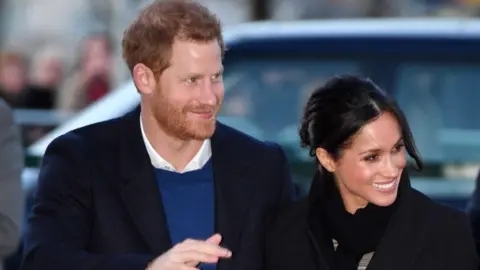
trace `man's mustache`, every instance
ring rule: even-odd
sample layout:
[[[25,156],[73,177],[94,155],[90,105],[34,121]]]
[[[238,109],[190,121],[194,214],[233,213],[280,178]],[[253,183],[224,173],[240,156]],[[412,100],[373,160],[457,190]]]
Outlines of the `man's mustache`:
[[[202,105],[198,105],[196,106],[192,106],[186,107],[184,111],[187,112],[197,113],[202,114],[210,113],[214,113],[217,111],[218,107],[219,106]]]

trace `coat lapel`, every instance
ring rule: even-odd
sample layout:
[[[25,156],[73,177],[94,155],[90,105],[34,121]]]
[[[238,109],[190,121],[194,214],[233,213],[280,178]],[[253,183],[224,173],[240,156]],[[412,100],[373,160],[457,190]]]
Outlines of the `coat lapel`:
[[[317,235],[321,231],[313,230],[307,226],[306,230],[308,238],[314,252],[315,263],[316,269],[327,270],[333,270],[333,261],[334,255],[331,249],[326,243],[323,235]]]
[[[228,135],[228,128],[218,122],[216,131],[212,139],[212,157],[215,187],[216,223],[216,231],[222,235],[223,239],[221,245],[231,250],[233,254],[232,258],[228,260],[221,260],[218,265],[218,270],[225,270],[230,268],[235,258],[235,252],[239,243],[242,229],[246,220],[245,215],[248,209],[248,205],[250,193],[250,185],[249,180],[245,176],[246,170],[245,161],[248,158],[240,147],[235,146],[235,142]]]
[[[395,270],[410,269],[421,246],[417,244],[419,239],[414,239],[413,231],[414,231],[412,212],[413,214],[412,195],[413,191],[407,173],[405,172],[402,177],[403,189],[398,198],[400,200],[397,211],[393,214],[392,218],[378,247],[372,259],[367,268],[369,270],[381,270],[386,269]]]
[[[312,247],[315,252],[316,264],[316,269],[331,270],[335,268],[334,253],[334,248],[332,238],[325,229],[320,218],[319,211],[323,206],[319,201],[320,198],[327,196],[320,172],[317,171],[311,183],[310,190],[307,198],[305,198],[308,210],[306,229]]]
[[[127,114],[124,118],[125,123],[123,133],[118,136],[124,136],[124,138],[120,155],[120,168],[123,179],[120,193],[127,210],[143,238],[150,248],[156,255],[164,252],[172,246],[162,204],[160,192],[156,182],[155,173],[147,154],[141,135],[140,122],[140,110],[138,107],[134,112]]]

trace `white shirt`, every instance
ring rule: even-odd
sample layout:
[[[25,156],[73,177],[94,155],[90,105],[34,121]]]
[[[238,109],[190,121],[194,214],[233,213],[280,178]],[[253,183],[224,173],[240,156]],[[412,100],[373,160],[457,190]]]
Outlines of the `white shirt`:
[[[142,136],[144,143],[152,165],[158,169],[162,169],[175,172],[178,172],[171,163],[167,161],[158,154],[150,143],[144,131],[143,123],[140,118],[140,124]],[[190,162],[186,166],[183,171],[181,171],[178,173],[183,173],[200,169],[208,162],[212,155],[210,139],[205,140],[200,149]]]

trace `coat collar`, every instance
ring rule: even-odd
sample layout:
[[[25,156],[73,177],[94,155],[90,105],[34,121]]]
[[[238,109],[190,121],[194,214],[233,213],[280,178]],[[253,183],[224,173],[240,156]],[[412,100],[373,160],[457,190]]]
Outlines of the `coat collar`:
[[[149,156],[151,163],[154,167],[171,171],[177,171],[172,164],[171,164],[158,154],[151,144],[145,133],[142,118],[141,120],[141,116],[139,120],[142,138],[147,152]],[[211,156],[211,143],[210,139],[205,139],[200,149],[190,162],[187,164],[181,173],[183,173],[200,169],[210,160]]]
[[[414,261],[420,250],[422,241],[414,237],[414,222],[413,215],[414,211],[413,198],[412,200],[413,192],[408,174],[405,170],[401,179],[401,185],[402,189],[398,196],[399,203],[397,208],[391,219],[383,237],[368,268],[370,270],[392,269],[393,270],[410,269]]]
[[[409,269],[413,263],[420,247],[415,245],[418,239],[414,239],[413,230],[413,212],[412,197],[413,191],[407,171],[402,174],[399,193],[397,198],[398,202],[397,206],[388,224],[384,234],[376,250],[372,259],[368,265],[368,270],[373,270],[390,269],[394,270]],[[333,262],[332,259],[333,253],[331,246],[327,245],[328,241],[316,241],[316,239],[324,239],[328,237],[323,230],[317,230],[322,227],[314,219],[312,213],[316,210],[312,207],[319,194],[318,183],[312,180],[312,184],[308,198],[309,212],[307,220],[309,222],[307,227],[313,247],[317,252],[317,265],[319,269],[332,269]],[[402,254],[394,257],[399,259],[392,259],[392,254]]]

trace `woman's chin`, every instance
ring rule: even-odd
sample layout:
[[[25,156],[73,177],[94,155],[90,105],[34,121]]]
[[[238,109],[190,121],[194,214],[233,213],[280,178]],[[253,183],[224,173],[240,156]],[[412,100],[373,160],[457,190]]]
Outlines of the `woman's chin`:
[[[390,194],[376,194],[376,195],[371,197],[370,203],[374,204],[381,207],[387,207],[393,204],[395,201],[397,197],[397,192]]]

